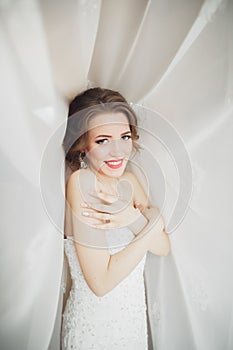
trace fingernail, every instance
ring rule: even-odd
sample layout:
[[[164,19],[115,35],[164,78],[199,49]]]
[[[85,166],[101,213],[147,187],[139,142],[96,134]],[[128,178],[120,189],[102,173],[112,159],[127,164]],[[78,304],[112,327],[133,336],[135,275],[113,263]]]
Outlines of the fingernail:
[[[88,217],[89,215],[89,213],[85,211],[83,211],[82,214],[83,216]]]
[[[85,203],[81,203],[80,206],[83,207],[87,207],[89,206]]]

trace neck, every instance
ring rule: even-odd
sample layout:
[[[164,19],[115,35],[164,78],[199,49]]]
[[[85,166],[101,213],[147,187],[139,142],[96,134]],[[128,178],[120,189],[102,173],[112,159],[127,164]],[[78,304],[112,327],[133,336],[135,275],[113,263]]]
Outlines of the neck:
[[[119,180],[118,178],[112,177],[107,176],[103,174],[97,172],[95,175],[96,175],[97,180],[101,182],[102,184],[107,185],[112,187],[116,186]]]
[[[100,184],[99,185],[98,187],[105,187],[105,189],[106,191],[106,187],[110,192],[115,192],[117,189],[118,184],[119,180],[119,178],[115,177],[111,177],[101,173],[94,170],[90,167],[88,168],[94,173],[96,181]]]

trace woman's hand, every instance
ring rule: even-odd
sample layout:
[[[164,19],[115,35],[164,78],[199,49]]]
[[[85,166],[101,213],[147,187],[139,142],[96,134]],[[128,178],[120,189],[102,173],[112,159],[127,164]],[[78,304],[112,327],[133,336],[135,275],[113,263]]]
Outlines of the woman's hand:
[[[81,205],[83,209],[82,215],[83,213],[84,222],[92,227],[100,229],[118,228],[127,226],[136,234],[145,230],[149,238],[149,246],[148,251],[156,255],[163,256],[167,255],[170,250],[170,243],[169,238],[165,230],[164,222],[162,216],[158,217],[159,213],[158,209],[154,207],[145,207],[140,203],[135,203],[134,207],[131,203],[120,211],[114,212],[111,207],[110,212],[98,210],[92,207],[91,203],[82,203]],[[113,200],[112,196],[101,191],[93,193],[93,197],[100,199],[100,202],[104,202],[104,207],[99,206],[100,209],[114,206],[115,201]],[[145,218],[143,222],[141,222],[141,218]],[[148,225],[145,224],[147,220]]]
[[[151,228],[149,229],[147,234],[149,234],[150,238],[149,242],[150,242],[148,251],[156,255],[163,256],[165,256],[169,254],[170,250],[170,241],[165,229],[164,219],[160,216],[155,222]],[[153,207],[152,211],[150,207],[145,208],[142,204],[138,203],[136,203],[136,207],[140,209],[145,214],[149,221],[149,222],[153,220],[158,217],[159,213],[158,209],[154,207]]]
[[[118,228],[121,227],[130,226],[130,224],[136,221],[141,215],[140,209],[135,208],[131,205],[128,205],[125,209],[115,213],[110,213],[106,212],[98,211],[86,203],[82,203],[83,210],[82,214],[84,218],[83,217],[83,222],[93,227],[100,229]]]

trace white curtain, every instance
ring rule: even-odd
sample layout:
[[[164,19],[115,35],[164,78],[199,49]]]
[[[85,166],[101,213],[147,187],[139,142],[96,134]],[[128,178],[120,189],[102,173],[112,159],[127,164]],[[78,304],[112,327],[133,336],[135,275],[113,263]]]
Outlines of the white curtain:
[[[232,214],[233,92],[233,1],[229,0],[68,0],[0,0],[1,138],[1,243],[0,348],[5,350],[58,349],[64,276],[63,261],[64,183],[64,155],[61,144],[65,131],[68,99],[89,86],[99,86],[119,90],[139,113],[144,149],[138,159],[149,180],[151,195],[163,211],[172,246],[172,254],[166,258],[148,254],[145,271],[148,306],[148,322],[151,335],[150,348],[158,350],[229,350],[233,348]]]

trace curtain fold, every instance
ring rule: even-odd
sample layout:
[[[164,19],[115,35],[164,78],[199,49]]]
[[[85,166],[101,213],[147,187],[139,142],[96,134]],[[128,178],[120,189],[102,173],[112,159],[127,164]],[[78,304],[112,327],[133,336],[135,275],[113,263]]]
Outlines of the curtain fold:
[[[158,257],[148,253],[145,270],[145,277],[148,307],[148,323],[151,335],[150,349],[207,350],[231,349],[233,325],[232,306],[233,283],[231,278],[233,262],[232,251],[232,223],[231,202],[233,194],[232,180],[233,118],[233,5],[232,0],[184,0],[132,1],[95,0],[47,1],[30,0],[8,1],[0,0],[1,94],[2,127],[0,140],[2,164],[1,179],[1,252],[0,347],[5,350],[58,349],[64,287],[63,238],[65,191],[64,156],[61,143],[65,132],[68,100],[86,87],[97,86],[118,90],[125,96],[139,114],[139,130],[144,148],[136,160],[148,179],[151,199],[161,208],[170,234],[172,251],[169,257]]]

